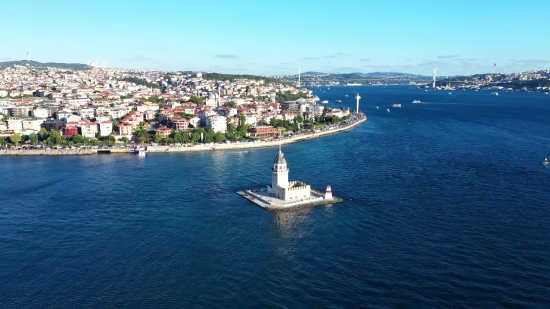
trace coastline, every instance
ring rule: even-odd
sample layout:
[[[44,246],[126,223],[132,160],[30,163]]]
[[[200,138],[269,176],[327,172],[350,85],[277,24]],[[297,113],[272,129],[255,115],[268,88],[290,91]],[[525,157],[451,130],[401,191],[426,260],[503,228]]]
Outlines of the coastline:
[[[277,147],[281,144],[287,144],[306,141],[312,139],[349,130],[368,120],[365,114],[363,118],[358,120],[346,126],[305,135],[301,135],[274,141],[251,143],[240,143],[205,145],[198,145],[191,147],[157,146],[147,146],[147,153],[153,153],[180,152],[211,151],[257,148],[268,147]],[[40,149],[30,150],[21,150],[10,149],[6,150],[0,150],[0,156],[42,156],[65,155],[92,155],[100,152],[119,153],[130,153],[126,149],[122,150],[118,149],[112,149],[108,151],[100,149],[56,149],[44,150]]]

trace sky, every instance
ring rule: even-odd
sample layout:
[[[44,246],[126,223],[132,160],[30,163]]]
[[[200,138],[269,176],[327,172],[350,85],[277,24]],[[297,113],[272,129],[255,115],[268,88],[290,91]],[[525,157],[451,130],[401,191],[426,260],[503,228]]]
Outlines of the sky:
[[[550,42],[548,38],[550,1],[531,0],[527,2],[482,0],[473,1],[391,0],[280,0],[276,1],[222,0],[195,1],[183,0],[128,1],[120,0],[70,1],[46,0],[9,1],[2,4],[0,26],[3,31],[0,46],[0,61],[27,59],[26,51],[31,59],[43,62],[67,62],[86,63],[97,60],[109,67],[177,71],[208,71],[241,74],[279,75],[310,71],[331,73],[370,72],[400,72],[429,75],[436,66],[439,75],[464,75],[493,72],[515,72],[550,68]]]

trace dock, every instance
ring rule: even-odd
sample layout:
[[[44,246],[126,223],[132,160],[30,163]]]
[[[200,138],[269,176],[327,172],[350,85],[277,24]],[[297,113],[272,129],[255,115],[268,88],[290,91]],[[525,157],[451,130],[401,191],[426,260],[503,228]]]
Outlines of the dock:
[[[251,202],[264,209],[272,211],[286,211],[302,209],[322,205],[328,205],[338,203],[344,201],[340,198],[335,196],[331,199],[325,199],[320,191],[311,189],[312,193],[315,197],[310,199],[301,201],[293,202],[282,202],[271,204],[269,201],[270,197],[263,194],[261,194],[262,190],[249,190],[235,192],[239,195]]]

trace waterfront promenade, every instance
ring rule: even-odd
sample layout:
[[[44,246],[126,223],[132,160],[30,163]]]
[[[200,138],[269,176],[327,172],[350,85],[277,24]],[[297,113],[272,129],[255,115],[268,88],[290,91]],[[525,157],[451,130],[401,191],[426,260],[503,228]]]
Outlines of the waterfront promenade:
[[[352,129],[354,127],[366,121],[367,119],[366,115],[361,114],[359,117],[347,120],[345,124],[338,124],[330,129],[320,130],[319,132],[298,134],[293,136],[275,140],[220,144],[200,144],[193,146],[147,146],[147,152],[151,153],[174,152],[216,151],[222,150],[241,149],[268,147],[275,147],[281,144],[287,144],[299,142]],[[9,149],[5,150],[0,150],[0,155],[9,156],[49,155],[87,155],[96,154],[100,152],[108,152],[104,149],[40,149],[26,150]],[[110,149],[108,153],[131,153],[127,149]]]

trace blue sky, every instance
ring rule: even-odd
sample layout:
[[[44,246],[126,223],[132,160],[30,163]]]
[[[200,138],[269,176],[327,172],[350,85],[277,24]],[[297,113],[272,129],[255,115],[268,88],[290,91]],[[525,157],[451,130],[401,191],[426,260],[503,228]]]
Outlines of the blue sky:
[[[246,0],[216,1],[161,0],[151,1],[102,0],[90,1],[47,1],[27,0],[23,2],[10,1],[2,5],[0,27],[3,31],[0,61],[25,59],[29,50],[31,59],[46,62],[74,62],[85,63],[89,60],[105,61],[109,67],[168,70],[193,70],[270,75],[296,73],[299,66],[302,71],[339,72],[404,72],[431,75],[433,67],[437,67],[439,75],[469,74],[491,72],[495,62],[497,72],[512,72],[550,68],[550,42],[548,38],[550,1],[529,1],[528,5],[522,2],[482,0],[474,1],[438,1],[304,0],[252,1]]]

